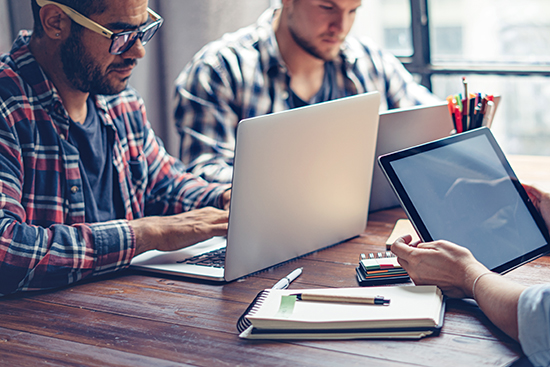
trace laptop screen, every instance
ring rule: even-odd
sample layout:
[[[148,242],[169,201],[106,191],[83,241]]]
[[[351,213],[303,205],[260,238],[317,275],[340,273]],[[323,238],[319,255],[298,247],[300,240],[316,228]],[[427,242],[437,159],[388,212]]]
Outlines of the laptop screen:
[[[505,272],[550,250],[544,224],[512,170],[489,129],[483,128],[381,157],[380,163],[421,238],[425,241],[444,239],[468,248],[479,261],[493,271]]]

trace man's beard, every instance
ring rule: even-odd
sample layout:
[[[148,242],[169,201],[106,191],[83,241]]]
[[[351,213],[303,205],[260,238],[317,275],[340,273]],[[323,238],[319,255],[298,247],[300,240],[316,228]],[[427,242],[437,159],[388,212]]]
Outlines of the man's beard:
[[[113,95],[119,93],[126,88],[127,83],[117,86],[109,82],[107,75],[103,73],[99,65],[97,65],[86,51],[80,40],[79,33],[72,32],[70,36],[61,47],[61,59],[64,73],[69,81],[74,87],[82,92],[92,94]],[[107,70],[110,68],[121,68],[136,65],[136,59],[125,59],[123,63],[119,64],[111,64]]]
[[[316,58],[327,62],[333,60],[338,55],[326,54],[328,53],[323,53],[314,45],[299,34],[293,27],[289,25],[289,31],[295,43],[312,56]]]

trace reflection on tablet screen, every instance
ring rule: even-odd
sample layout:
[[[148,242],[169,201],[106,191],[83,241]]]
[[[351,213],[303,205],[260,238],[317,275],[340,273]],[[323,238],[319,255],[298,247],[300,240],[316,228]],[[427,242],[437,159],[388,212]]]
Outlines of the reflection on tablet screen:
[[[444,239],[469,248],[475,257],[486,266],[493,269],[548,244],[488,139],[485,135],[480,135],[390,162],[391,166],[433,240]]]

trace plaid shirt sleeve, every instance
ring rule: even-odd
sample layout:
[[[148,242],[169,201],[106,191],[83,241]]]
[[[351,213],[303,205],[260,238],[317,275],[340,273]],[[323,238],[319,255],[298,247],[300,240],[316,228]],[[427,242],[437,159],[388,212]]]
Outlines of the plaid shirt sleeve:
[[[386,85],[386,96],[388,109],[410,107],[420,105],[430,105],[441,101],[427,89],[414,81],[413,77],[406,69],[400,61],[392,54],[386,51],[378,50],[378,56],[381,61],[380,65],[382,66],[384,75],[383,81]]]
[[[216,57],[212,56],[207,62],[201,62],[191,63],[182,73],[176,82],[176,108],[175,113],[176,125],[181,135],[180,158],[190,171],[202,177],[211,182],[231,182],[235,140],[235,127],[241,118],[238,112],[241,108],[237,96],[242,87],[231,86],[229,78],[229,72]],[[237,62],[235,55],[228,55],[227,63]],[[232,80],[238,80],[240,76],[236,75]]]
[[[145,190],[145,210],[144,215],[167,215],[176,214],[207,206],[223,208],[223,194],[230,186],[214,183],[210,183],[192,173],[186,172],[186,168],[180,160],[176,159],[167,153],[162,143],[156,136],[146,119],[144,105],[140,102],[142,117],[145,122],[143,130],[143,145],[141,149],[146,159],[147,184]]]
[[[0,277],[0,296],[18,291],[45,289],[72,283],[81,279],[126,267],[134,255],[133,234],[126,221],[114,221],[96,225],[76,224],[72,226],[59,224],[63,222],[65,215],[61,201],[62,195],[56,195],[55,191],[61,191],[62,187],[49,187],[53,195],[33,195],[33,189],[26,190],[34,185],[32,179],[59,174],[59,165],[54,161],[48,160],[46,145],[37,144],[34,156],[28,148],[31,142],[26,139],[31,135],[26,130],[29,126],[27,117],[32,115],[27,99],[14,93],[18,84],[10,82],[10,77],[16,76],[0,72]],[[58,165],[58,171],[49,168]],[[37,225],[33,222],[40,222],[44,225]]]

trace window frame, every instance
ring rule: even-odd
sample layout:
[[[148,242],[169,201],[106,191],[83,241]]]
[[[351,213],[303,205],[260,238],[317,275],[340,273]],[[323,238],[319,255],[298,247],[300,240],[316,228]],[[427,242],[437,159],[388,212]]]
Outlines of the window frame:
[[[429,22],[428,0],[410,0],[411,18],[412,44],[413,54],[409,57],[397,57],[411,74],[419,75],[421,84],[432,90],[431,77],[435,75],[462,75],[466,74],[487,75],[522,76],[550,76],[550,65],[540,65],[516,64],[512,65],[502,64],[491,65],[470,63],[466,64],[455,64],[449,65],[443,64],[433,65],[431,61]]]

